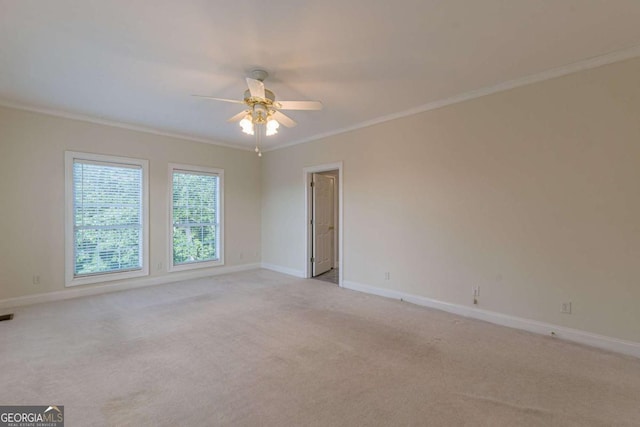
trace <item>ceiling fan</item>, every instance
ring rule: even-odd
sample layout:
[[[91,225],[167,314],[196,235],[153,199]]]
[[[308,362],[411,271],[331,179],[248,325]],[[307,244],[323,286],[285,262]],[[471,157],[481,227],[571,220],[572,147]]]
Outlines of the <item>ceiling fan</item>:
[[[227,120],[227,122],[239,122],[243,132],[256,137],[256,146],[255,150],[261,157],[260,145],[261,135],[270,136],[276,134],[280,124],[290,128],[296,126],[296,122],[279,110],[322,110],[323,104],[319,101],[279,101],[273,92],[265,88],[264,81],[268,76],[267,72],[261,69],[257,69],[250,72],[251,77],[245,78],[249,89],[245,91],[243,100],[228,99],[202,95],[192,95],[196,97],[245,105],[245,109]]]

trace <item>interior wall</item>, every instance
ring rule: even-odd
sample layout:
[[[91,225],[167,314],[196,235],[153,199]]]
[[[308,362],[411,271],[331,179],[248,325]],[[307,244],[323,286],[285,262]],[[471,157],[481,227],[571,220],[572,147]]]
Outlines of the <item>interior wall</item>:
[[[473,286],[481,289],[478,308],[632,341],[640,342],[640,211],[640,59],[633,59],[484,97],[311,142],[265,153],[262,168],[262,262],[303,274],[305,234],[303,168],[343,160],[344,220],[343,274],[346,281],[405,292],[455,304],[473,306]],[[561,304],[571,301],[573,314],[561,314]]]
[[[168,162],[221,168],[225,169],[225,267],[260,262],[260,163],[255,153],[213,145],[6,108],[0,108],[0,190],[2,218],[0,224],[0,299],[65,290],[64,283],[64,151],[67,150],[149,159],[150,223],[150,276],[167,276],[168,212]],[[33,284],[34,275],[40,276],[40,283]]]

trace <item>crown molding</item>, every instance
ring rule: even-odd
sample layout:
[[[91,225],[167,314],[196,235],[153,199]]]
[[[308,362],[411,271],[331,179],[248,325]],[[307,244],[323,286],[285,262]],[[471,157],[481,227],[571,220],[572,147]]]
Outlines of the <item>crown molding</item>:
[[[251,148],[241,146],[212,140],[179,133],[169,132],[156,129],[144,126],[111,120],[55,109],[32,106],[2,99],[0,99],[0,107],[3,107],[25,111],[74,120],[124,129],[167,137],[214,145],[223,147],[245,151],[252,151]]]
[[[393,120],[421,113],[504,91],[544,81],[618,62],[634,58],[640,57],[640,44],[625,49],[587,59],[527,76],[466,92],[447,98],[430,102],[404,111],[383,116],[353,125],[326,132],[313,135],[309,137],[276,146],[262,151],[268,152],[306,143],[371,126]]]
[[[265,153],[349,132],[405,117],[410,116],[477,98],[544,81],[630,59],[640,57],[640,44],[625,49],[594,57],[527,76],[466,92],[447,98],[430,102],[410,109],[376,118],[326,132],[319,133],[311,136],[277,145],[264,149]],[[140,125],[99,118],[87,115],[56,109],[32,106],[7,100],[0,99],[0,106],[53,116],[119,128],[173,138],[214,145],[244,151],[253,151],[252,148],[184,134],[164,131]]]

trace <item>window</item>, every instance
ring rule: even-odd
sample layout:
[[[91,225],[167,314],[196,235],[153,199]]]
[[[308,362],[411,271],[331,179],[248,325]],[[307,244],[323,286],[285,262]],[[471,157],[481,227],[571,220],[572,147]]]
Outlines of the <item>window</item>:
[[[66,205],[66,286],[72,286],[148,275],[148,213],[147,204],[148,161],[142,160],[73,152],[65,152]]]
[[[170,210],[170,240],[169,269],[173,271],[220,265],[224,264],[223,253],[223,185],[224,170],[218,169],[171,164],[169,166],[171,203]]]

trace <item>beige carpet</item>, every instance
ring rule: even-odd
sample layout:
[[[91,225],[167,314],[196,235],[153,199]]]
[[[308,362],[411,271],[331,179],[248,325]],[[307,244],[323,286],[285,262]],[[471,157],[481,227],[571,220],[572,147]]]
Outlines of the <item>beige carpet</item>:
[[[262,270],[15,309],[15,319],[0,323],[0,404],[65,405],[66,426],[116,425],[121,426],[253,426],[410,425],[449,426],[543,426],[640,425],[640,360],[395,301],[345,290],[324,282],[298,279]]]

